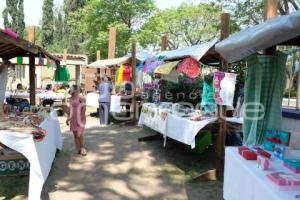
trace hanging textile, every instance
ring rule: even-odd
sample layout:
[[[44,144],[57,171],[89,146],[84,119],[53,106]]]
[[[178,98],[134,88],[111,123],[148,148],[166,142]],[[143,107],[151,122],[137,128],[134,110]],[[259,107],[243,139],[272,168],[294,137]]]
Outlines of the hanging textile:
[[[58,82],[69,82],[70,80],[70,74],[68,68],[64,66],[63,67],[59,66],[58,66],[55,71],[54,77],[55,75],[55,81]]]
[[[247,61],[248,68],[245,86],[245,110],[243,132],[244,130],[244,139],[243,143],[247,145],[253,145],[262,144],[267,129],[271,129],[280,130],[282,122],[282,115],[281,111],[283,94],[285,82],[285,68],[287,59],[287,55],[281,52],[277,52],[273,55],[253,55],[248,58]]]
[[[198,61],[192,58],[185,58],[178,68],[177,67],[177,72],[186,74],[188,77],[193,79],[200,75],[200,69]]]
[[[179,74],[178,73],[175,69],[173,70],[168,74],[166,75],[162,75],[161,79],[164,80],[169,81],[174,83],[178,83],[179,81],[178,76],[179,78]]]
[[[143,72],[147,73],[151,73],[154,72],[155,69],[159,66],[165,63],[163,62],[165,61],[162,61],[158,60],[160,61],[147,60],[145,63],[145,64],[143,68]]]
[[[23,63],[23,57],[17,57],[17,63],[18,65],[22,65]]]
[[[43,66],[44,64],[44,59],[41,54],[40,52],[39,57],[39,61],[38,62],[39,66]]]
[[[123,79],[124,66],[122,65],[120,65],[120,67],[118,71],[117,82],[118,84],[122,83]]]
[[[202,105],[206,113],[211,113],[216,112],[216,105],[214,97],[213,79],[213,76],[211,75],[206,75],[204,78],[203,83],[203,87],[202,96],[201,107]]]
[[[124,66],[123,75],[123,80],[124,82],[129,81],[133,80],[132,79],[132,75],[131,77],[132,71],[132,70],[131,66],[125,64]]]
[[[173,62],[168,62],[158,66],[154,71],[155,73],[160,74],[166,75],[171,73],[172,70],[178,65],[180,61],[175,61]]]

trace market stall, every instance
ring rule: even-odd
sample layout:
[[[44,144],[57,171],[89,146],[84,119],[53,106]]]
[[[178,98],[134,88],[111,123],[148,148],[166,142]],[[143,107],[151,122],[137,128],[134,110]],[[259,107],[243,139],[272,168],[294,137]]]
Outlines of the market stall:
[[[274,17],[261,24],[251,27],[236,33],[216,45],[216,51],[220,53],[228,62],[234,62],[242,59],[246,59],[248,68],[245,86],[245,105],[250,107],[246,108],[243,123],[244,147],[234,148],[227,147],[225,155],[225,165],[224,188],[223,198],[227,200],[241,199],[258,199],[300,199],[300,179],[299,172],[300,154],[299,150],[289,147],[291,137],[290,133],[282,130],[282,99],[286,61],[287,56],[284,52],[276,51],[276,45],[300,45],[300,12],[296,11],[289,15]],[[251,110],[251,108],[259,108],[255,110]],[[276,13],[277,8],[274,6]],[[263,54],[259,51],[263,50]]]
[[[8,67],[10,67],[9,59],[16,57],[29,57],[30,88],[29,93],[22,93],[20,97],[25,98],[29,97],[31,105],[31,110],[27,110],[26,112],[22,112],[16,109],[5,109],[2,113],[2,108],[6,92],[6,82],[1,83],[0,98],[1,114],[0,123],[0,146],[5,149],[9,148],[20,153],[26,157],[30,164],[30,174],[28,198],[30,200],[36,200],[40,199],[41,191],[50,171],[57,149],[62,149],[62,142],[60,126],[55,112],[48,113],[35,106],[36,100],[35,65],[35,57],[39,58],[40,62],[44,64],[44,58],[48,59],[48,63],[55,67],[59,63],[58,59],[47,52],[43,49],[33,44],[34,40],[30,42],[21,38],[9,28],[4,30],[0,30],[0,56],[3,62],[1,67],[5,69],[4,71],[0,71],[1,76],[7,79],[8,73]],[[12,169],[19,167],[14,165],[8,165],[4,161],[1,165],[1,170]],[[6,157],[6,155],[1,155],[1,159]]]
[[[27,158],[30,163],[30,171],[29,186],[28,199],[31,200],[40,199],[41,192],[44,184],[48,176],[51,169],[52,165],[57,149],[62,150],[62,140],[60,126],[56,113],[52,112],[49,116],[44,119],[39,126],[42,129],[46,132],[44,138],[40,141],[37,140],[35,135],[31,133],[37,128],[30,128],[21,121],[18,121],[10,127],[9,122],[12,119],[7,119],[4,125],[2,120],[0,128],[0,142],[6,146],[22,154]]]

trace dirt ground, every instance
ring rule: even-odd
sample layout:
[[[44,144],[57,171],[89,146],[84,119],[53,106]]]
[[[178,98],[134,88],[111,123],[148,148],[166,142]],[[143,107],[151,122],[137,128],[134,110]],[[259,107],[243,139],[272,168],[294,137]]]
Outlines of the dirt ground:
[[[63,150],[57,154],[52,170],[44,187],[42,195],[42,199],[49,200],[119,200],[128,199],[139,200],[143,199],[164,200],[218,200],[222,199],[222,182],[218,181],[210,182],[192,182],[192,177],[214,167],[214,155],[213,150],[207,151],[203,154],[199,155],[192,152],[186,146],[170,140],[168,140],[166,148],[163,148],[163,141],[138,142],[138,138],[154,134],[151,130],[134,126],[115,124],[105,128],[99,128],[99,123],[97,118],[89,117],[85,135],[86,144],[88,151],[88,155],[84,157],[75,154],[72,136],[64,122],[66,118],[61,118],[64,143]],[[28,184],[28,177],[10,177],[8,178],[0,177],[0,199],[26,199]]]

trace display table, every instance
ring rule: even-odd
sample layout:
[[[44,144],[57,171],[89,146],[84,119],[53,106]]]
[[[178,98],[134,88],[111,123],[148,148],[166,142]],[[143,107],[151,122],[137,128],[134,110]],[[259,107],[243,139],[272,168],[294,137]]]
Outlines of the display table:
[[[195,140],[196,136],[204,127],[208,125],[216,122],[218,118],[216,117],[207,118],[200,121],[193,121],[188,118],[184,117],[180,117],[170,113],[163,109],[154,108],[148,105],[151,104],[144,103],[142,111],[139,119],[138,126],[143,126],[144,125],[160,133],[175,140],[180,142],[191,146],[191,148],[195,148]],[[165,116],[161,113],[167,113]],[[146,108],[147,112],[144,112]]]
[[[0,131],[0,142],[12,149],[23,154],[27,158],[30,163],[30,172],[29,185],[28,200],[40,200],[42,189],[51,169],[52,164],[54,160],[57,149],[62,150],[62,140],[60,127],[58,119],[56,113],[52,112],[49,117],[42,122],[40,126],[43,129],[47,131],[47,134],[43,141],[39,142],[34,142],[32,134],[6,131]]]
[[[238,149],[234,147],[227,147],[225,154],[225,164],[224,181],[223,196],[225,200],[290,200],[296,200],[300,199],[300,191],[280,191],[274,186],[272,182],[267,179],[266,174],[272,171],[281,171],[292,172],[282,166],[282,161],[276,158],[272,158],[272,162],[271,171],[267,172],[259,170],[256,165],[256,161],[248,161],[246,160],[238,154]]]
[[[36,93],[36,95],[37,98],[46,99],[61,100],[65,99],[65,94],[61,93],[49,92],[40,92]],[[12,97],[12,98],[29,99],[30,95],[28,92],[24,92],[16,94],[11,92],[6,92],[5,95],[6,98]]]

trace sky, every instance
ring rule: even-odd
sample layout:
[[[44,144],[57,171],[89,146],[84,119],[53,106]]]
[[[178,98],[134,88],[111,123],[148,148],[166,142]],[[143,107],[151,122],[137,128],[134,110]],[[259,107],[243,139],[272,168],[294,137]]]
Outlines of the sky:
[[[42,17],[42,10],[43,0],[24,0],[24,4],[25,22],[26,26],[35,25],[39,25],[41,21]],[[183,2],[196,3],[194,4],[199,3],[204,1],[206,0],[156,0],[156,4],[160,9],[164,9],[178,6]],[[6,0],[0,0],[0,27],[3,28],[3,21],[2,12],[5,7],[6,3]],[[63,4],[63,0],[54,0],[54,4],[59,6]]]

